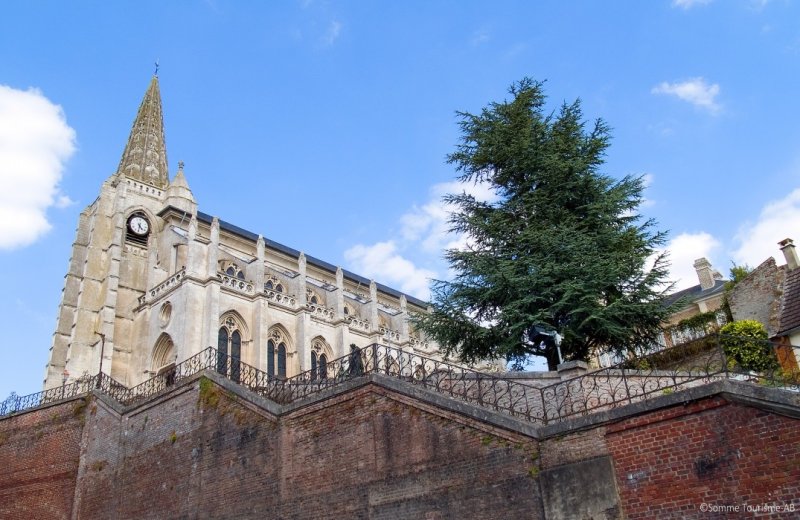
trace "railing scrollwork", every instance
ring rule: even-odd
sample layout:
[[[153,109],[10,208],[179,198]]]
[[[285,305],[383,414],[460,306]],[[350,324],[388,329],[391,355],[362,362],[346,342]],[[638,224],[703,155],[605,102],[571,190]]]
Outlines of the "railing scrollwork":
[[[307,398],[356,378],[369,374],[382,374],[467,402],[530,422],[548,424],[669,394],[674,391],[728,378],[800,392],[800,374],[778,369],[757,373],[740,369],[728,359],[718,341],[714,340],[688,357],[665,363],[663,352],[655,356],[632,359],[613,367],[594,371],[544,386],[535,386],[510,377],[486,373],[385,345],[373,344],[327,363],[322,371],[319,367],[288,378],[279,378],[210,347],[180,363],[162,370],[154,377],[130,389],[103,373],[38,393],[20,397],[13,395],[0,404],[0,416],[99,391],[125,405],[135,404],[167,391],[178,382],[206,370],[213,371],[278,404],[287,404]]]

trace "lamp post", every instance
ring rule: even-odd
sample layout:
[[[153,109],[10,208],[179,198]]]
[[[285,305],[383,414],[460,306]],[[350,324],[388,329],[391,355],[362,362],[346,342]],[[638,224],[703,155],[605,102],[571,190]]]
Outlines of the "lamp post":
[[[105,334],[97,332],[96,334],[101,337],[101,346],[99,366],[97,382],[96,383],[96,388],[100,388],[101,386],[102,370],[102,366],[104,353],[105,339]]]
[[[62,400],[65,396],[65,385],[69,377],[69,372],[65,367],[62,373]]]

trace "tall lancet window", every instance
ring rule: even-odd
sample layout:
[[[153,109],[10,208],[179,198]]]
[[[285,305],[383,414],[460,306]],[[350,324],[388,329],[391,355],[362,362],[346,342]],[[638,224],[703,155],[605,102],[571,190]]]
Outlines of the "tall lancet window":
[[[270,334],[267,346],[267,373],[270,378],[287,378],[287,341],[283,333],[279,329],[274,329]]]
[[[330,354],[331,350],[323,338],[319,337],[312,340],[311,351],[311,379],[314,380],[318,379],[322,380],[327,378],[328,361],[330,358]]]
[[[217,357],[217,369],[218,373],[228,376],[232,380],[236,382],[240,382],[242,334],[236,320],[229,316],[224,321],[218,332]]]

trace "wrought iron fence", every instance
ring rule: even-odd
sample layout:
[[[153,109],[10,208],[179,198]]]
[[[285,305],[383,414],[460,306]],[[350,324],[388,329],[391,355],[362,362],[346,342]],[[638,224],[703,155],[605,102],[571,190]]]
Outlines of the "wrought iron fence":
[[[161,371],[155,376],[135,386],[118,396],[110,394],[123,404],[127,405],[146,400],[165,391],[170,389],[179,381],[204,370],[213,370],[216,365],[216,349],[209,347],[173,366]]]
[[[98,376],[90,376],[81,378],[72,383],[63,385],[62,386],[23,396],[12,395],[0,403],[0,416],[6,415],[27,409],[36,407],[58,401],[64,399],[72,398],[77,396],[87,394],[97,385]]]
[[[340,384],[355,377],[371,373],[377,373],[400,379],[421,387],[430,389],[448,396],[532,421],[540,420],[544,417],[540,390],[534,386],[470,369],[462,366],[379,344],[373,344],[327,363],[324,375],[319,369],[307,371],[285,380],[277,381],[279,402],[283,404],[295,401]]]
[[[549,423],[618,407],[668,394],[678,390],[699,386],[718,380],[729,379],[749,382],[794,391],[800,391],[800,373],[795,369],[782,368],[776,357],[776,347],[781,346],[765,340],[749,339],[754,347],[761,350],[766,360],[758,371],[750,369],[740,361],[727,354],[723,344],[728,337],[716,333],[679,347],[674,347],[651,355],[630,359],[611,367],[593,371],[572,379],[558,382],[542,388],[542,400],[546,404],[544,422]]]
[[[13,396],[0,403],[0,416],[88,393],[95,388],[126,406],[145,400],[167,391],[181,380],[205,370],[211,370],[278,404],[292,403],[367,374],[383,374],[444,395],[528,421],[545,424],[611,409],[726,378],[800,391],[800,374],[781,369],[779,363],[766,363],[767,368],[757,372],[743,368],[738,361],[727,356],[718,336],[709,336],[684,352],[666,350],[653,355],[628,360],[615,366],[594,371],[544,386],[521,382],[519,377],[505,378],[384,345],[373,344],[290,378],[282,378],[263,371],[210,347],[180,363],[162,370],[154,377],[130,389],[103,373],[52,389],[22,397]],[[773,344],[763,342],[764,352],[774,356]]]

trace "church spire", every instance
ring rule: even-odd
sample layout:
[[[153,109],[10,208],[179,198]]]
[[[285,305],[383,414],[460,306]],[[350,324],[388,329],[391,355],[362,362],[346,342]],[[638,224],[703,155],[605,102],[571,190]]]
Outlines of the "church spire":
[[[162,107],[158,79],[154,74],[140,106],[135,120],[118,169],[117,174],[163,189],[169,185],[166,150],[163,126]]]

